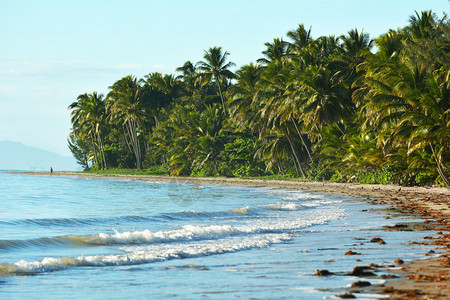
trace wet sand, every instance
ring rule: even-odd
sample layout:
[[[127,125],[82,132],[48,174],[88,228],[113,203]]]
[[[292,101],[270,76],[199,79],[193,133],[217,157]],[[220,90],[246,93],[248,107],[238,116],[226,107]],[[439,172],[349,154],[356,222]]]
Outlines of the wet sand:
[[[54,172],[52,176],[71,176],[91,178],[109,178],[153,181],[190,182],[200,184],[215,184],[292,189],[345,195],[361,197],[373,204],[389,204],[393,213],[411,214],[424,219],[415,228],[405,228],[401,225],[388,228],[385,230],[412,230],[429,231],[434,233],[423,240],[414,242],[436,247],[431,253],[424,253],[424,259],[403,264],[401,260],[388,267],[371,266],[370,270],[374,273],[381,271],[389,274],[385,284],[376,286],[353,287],[340,296],[344,298],[357,298],[358,293],[366,292],[384,294],[388,295],[390,299],[450,299],[450,284],[449,280],[450,264],[450,189],[442,187],[403,187],[392,185],[355,184],[343,183],[291,181],[275,180],[251,180],[231,178],[147,176],[141,175],[101,175],[78,172]],[[49,172],[33,172],[25,174],[34,175],[50,175]],[[360,279],[364,282],[364,273]]]

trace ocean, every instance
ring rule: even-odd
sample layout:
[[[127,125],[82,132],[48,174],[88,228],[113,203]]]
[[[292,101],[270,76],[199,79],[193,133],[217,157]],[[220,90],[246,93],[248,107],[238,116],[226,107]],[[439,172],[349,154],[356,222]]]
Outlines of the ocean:
[[[0,172],[0,299],[162,299],[170,298],[193,299],[203,298],[222,299],[238,298],[275,299],[331,299],[360,278],[346,275],[357,265],[392,265],[397,258],[408,260],[420,259],[429,248],[409,243],[430,234],[411,231],[385,231],[382,227],[417,221],[411,217],[391,215],[388,220],[389,207],[375,206],[360,198],[281,189],[185,183],[181,181],[162,182],[47,176],[18,175]],[[313,276],[317,269],[326,269],[339,275],[323,277]],[[375,236],[387,241],[385,245],[368,242]],[[375,285],[384,282],[378,277],[366,279]],[[376,295],[358,294],[358,298],[376,298]],[[344,256],[349,249],[361,255]]]

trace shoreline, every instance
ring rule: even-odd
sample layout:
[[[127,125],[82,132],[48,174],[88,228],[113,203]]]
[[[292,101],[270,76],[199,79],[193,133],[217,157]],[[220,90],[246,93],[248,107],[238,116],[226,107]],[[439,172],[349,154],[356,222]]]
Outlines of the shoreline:
[[[381,204],[391,204],[391,210],[396,213],[414,215],[423,220],[417,227],[410,229],[395,226],[385,230],[414,230],[438,232],[437,235],[428,237],[424,240],[414,242],[420,244],[433,245],[437,250],[427,254],[428,258],[409,262],[401,265],[401,269],[380,268],[376,267],[372,268],[374,272],[378,270],[394,274],[391,278],[386,278],[386,283],[379,285],[359,288],[355,287],[348,288],[348,293],[339,296],[353,298],[362,292],[367,292],[379,294],[386,294],[395,299],[406,299],[410,298],[423,299],[450,299],[450,288],[448,283],[450,271],[450,224],[448,220],[450,215],[450,189],[443,187],[407,187],[391,185],[363,184],[324,182],[314,182],[275,180],[248,179],[210,177],[179,177],[144,175],[102,175],[90,173],[74,172],[54,172],[52,176],[62,176],[105,179],[125,179],[149,181],[180,182],[189,182],[199,184],[213,184],[292,189],[314,192],[344,195],[363,198],[374,205]],[[11,172],[11,174],[34,175],[45,175],[50,176],[49,172]],[[399,263],[391,266],[398,267]]]

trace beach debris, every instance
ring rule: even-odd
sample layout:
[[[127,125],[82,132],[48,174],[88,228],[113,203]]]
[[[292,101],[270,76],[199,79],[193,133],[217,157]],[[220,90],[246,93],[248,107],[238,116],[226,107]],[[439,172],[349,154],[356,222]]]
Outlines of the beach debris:
[[[352,299],[356,298],[353,294],[349,293],[344,293],[346,294],[335,295],[336,297],[341,298],[348,299]]]
[[[412,280],[420,281],[439,282],[447,281],[448,279],[449,278],[445,275],[426,275],[416,274],[418,275],[413,275],[407,276],[407,279]]]
[[[210,270],[205,266],[201,266],[192,264],[188,264],[181,267],[184,268],[191,269],[204,270]]]
[[[325,269],[321,270],[316,270],[316,273],[312,276],[326,276],[333,275],[334,273],[329,271]]]
[[[373,285],[369,282],[367,281],[355,281],[357,282],[353,282],[351,285],[352,288],[357,287],[365,287]]]
[[[399,276],[390,274],[384,274],[379,277],[382,279],[392,279],[399,278]]]
[[[406,224],[396,224],[392,226],[383,226],[387,229],[396,229],[394,230],[404,229],[408,228],[408,225]]]
[[[354,252],[350,250],[345,253],[346,256],[355,255],[361,255],[361,253]]]
[[[399,258],[393,262],[396,264],[400,264],[398,265],[404,264],[404,261],[401,259]]]
[[[372,270],[372,268],[367,266],[355,266],[353,270],[350,274],[350,275],[355,276],[374,276],[376,275],[372,272],[367,271],[369,270]]]
[[[424,294],[423,292],[417,289],[395,289],[391,287],[387,287],[389,288],[384,289],[384,292],[392,295],[400,295],[409,298],[413,299],[417,299],[417,297]]]
[[[370,241],[370,243],[380,243],[378,244],[383,245],[387,243],[382,239],[378,237],[375,238],[372,238]]]

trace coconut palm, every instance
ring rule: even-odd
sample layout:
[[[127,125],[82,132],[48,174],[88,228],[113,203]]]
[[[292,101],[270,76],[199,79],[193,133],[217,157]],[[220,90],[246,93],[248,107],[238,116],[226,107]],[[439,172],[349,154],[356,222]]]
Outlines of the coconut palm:
[[[366,82],[369,88],[367,95],[369,100],[363,108],[367,119],[364,125],[368,127],[374,127],[377,133],[378,144],[382,146],[388,154],[402,147],[407,147],[407,155],[413,155],[416,151],[429,150],[435,162],[437,171],[446,185],[450,186],[450,182],[446,174],[445,157],[449,154],[448,139],[450,132],[450,102],[449,98],[450,92],[450,72],[436,71],[430,74],[427,66],[415,63],[407,59],[394,65],[385,65],[381,67],[375,67],[374,72],[369,68]]]
[[[270,128],[272,130],[279,129],[288,142],[292,152],[296,169],[303,177],[306,177],[294,138],[292,136],[290,125],[283,119],[283,115],[280,111],[280,106],[285,99],[285,89],[289,82],[291,73],[290,72],[290,66],[286,61],[278,60],[274,60],[266,66],[261,74],[259,87],[257,92],[254,97],[254,101],[258,104],[260,108],[257,112],[257,116],[262,122],[262,126]]]
[[[364,56],[369,52],[373,45],[374,41],[370,39],[370,35],[362,31],[360,32],[356,29],[354,29],[349,31],[347,35],[341,36],[340,51],[343,59],[349,64],[350,68],[355,69],[358,65],[364,61]]]
[[[348,90],[343,83],[341,76],[324,67],[315,66],[307,69],[304,74],[301,80],[304,87],[304,92],[305,102],[303,106],[303,115],[305,119],[305,123],[312,129],[335,124],[344,135],[344,131],[339,124],[344,124],[347,116],[353,113],[354,107]]]
[[[204,57],[204,61],[201,61],[197,64],[199,65],[199,69],[204,77],[206,82],[213,82],[217,85],[222,104],[224,114],[226,115],[227,113],[225,102],[223,95],[222,87],[225,83],[225,81],[232,79],[235,77],[234,73],[229,69],[236,65],[232,62],[226,62],[229,55],[227,51],[223,52],[221,47],[213,47],[206,51],[205,49]]]
[[[258,88],[258,84],[260,79],[261,67],[252,63],[251,63],[240,68],[236,73],[237,82],[229,88],[228,93],[230,96],[231,114],[231,118],[237,127],[247,128],[249,124],[251,124],[253,117],[256,113],[255,111],[257,108],[253,100]]]
[[[71,109],[71,118],[73,129],[75,136],[82,138],[85,136],[89,136],[91,140],[94,157],[95,162],[100,169],[106,169],[106,161],[103,142],[102,133],[105,127],[106,118],[105,101],[103,95],[93,91],[92,95],[86,93],[78,96],[76,101],[69,105],[68,109]],[[98,157],[98,152],[100,155],[100,161]]]
[[[288,42],[287,43],[288,47],[287,52],[290,54],[298,54],[313,41],[311,34],[311,26],[307,31],[305,28],[303,24],[300,24],[296,30],[290,31],[287,34],[288,38],[292,41]]]
[[[275,38],[272,43],[266,43],[265,42],[266,50],[262,51],[262,53],[264,57],[257,60],[258,63],[264,65],[268,65],[270,62],[275,61],[280,61],[284,58],[287,53],[288,45],[282,38]]]
[[[126,133],[125,137],[129,142],[134,153],[136,162],[136,167],[141,170],[142,167],[141,161],[142,157],[139,137],[140,133],[140,126],[147,120],[148,114],[147,110],[144,104],[144,99],[141,86],[135,76],[129,75],[114,83],[110,88],[111,90],[107,98],[107,108],[109,115],[111,121],[124,127]]]
[[[186,90],[189,95],[193,95],[195,91],[196,90],[200,87],[200,83],[198,69],[198,63],[194,64],[190,61],[186,61],[183,66],[176,68],[176,72],[181,72],[181,75],[178,75],[176,78],[182,81],[184,84]]]

